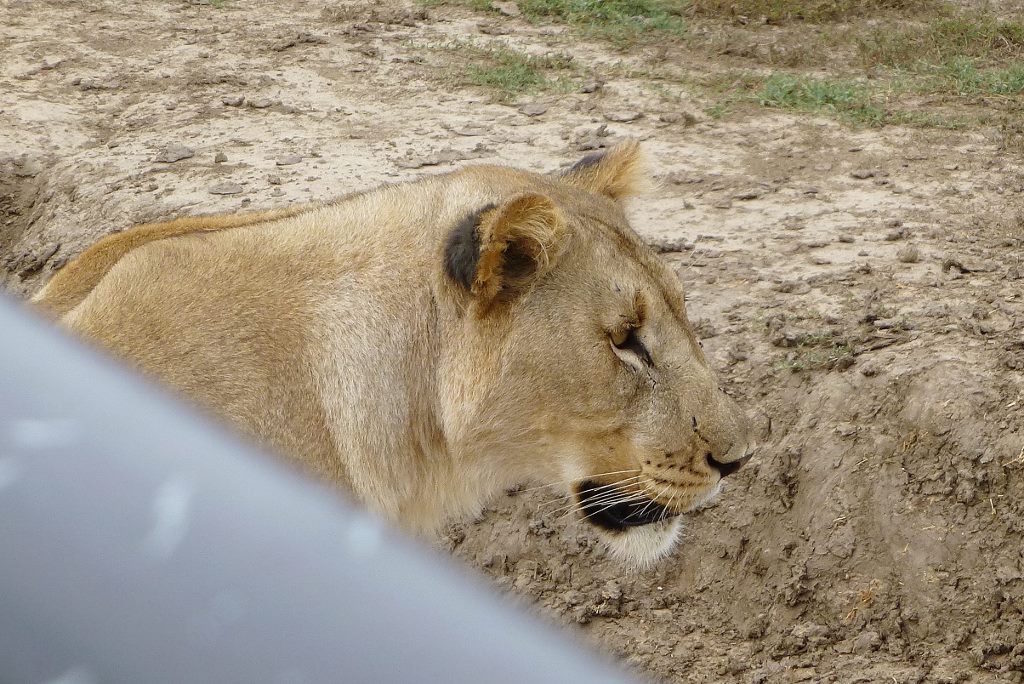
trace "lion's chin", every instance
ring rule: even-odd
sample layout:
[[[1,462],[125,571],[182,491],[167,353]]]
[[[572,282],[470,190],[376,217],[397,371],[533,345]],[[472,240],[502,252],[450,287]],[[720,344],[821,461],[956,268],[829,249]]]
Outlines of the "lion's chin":
[[[682,523],[679,515],[674,515],[652,523],[611,530],[595,525],[601,540],[613,558],[623,565],[631,569],[640,571],[648,569],[671,553],[682,537]],[[705,494],[697,499],[687,508],[686,512],[697,510],[708,504],[721,492],[723,482],[719,481]]]
[[[599,531],[600,538],[612,556],[622,564],[636,570],[645,570],[670,554],[676,545],[681,535],[682,525],[678,516],[663,521],[636,527],[632,527],[616,532]]]

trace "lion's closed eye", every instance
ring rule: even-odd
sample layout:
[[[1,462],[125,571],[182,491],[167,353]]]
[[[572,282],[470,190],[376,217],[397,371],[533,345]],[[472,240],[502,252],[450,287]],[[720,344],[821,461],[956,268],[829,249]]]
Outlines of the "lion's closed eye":
[[[613,349],[618,357],[627,364],[634,366],[640,365],[648,367],[653,367],[653,360],[648,350],[640,337],[639,327],[629,326],[610,332],[610,341]]]

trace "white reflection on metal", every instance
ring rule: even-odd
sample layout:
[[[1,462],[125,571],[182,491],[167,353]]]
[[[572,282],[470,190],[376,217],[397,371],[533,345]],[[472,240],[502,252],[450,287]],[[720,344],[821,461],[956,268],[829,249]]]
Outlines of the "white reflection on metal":
[[[0,457],[0,491],[12,485],[21,477],[22,467],[13,457]]]
[[[172,478],[161,484],[154,497],[152,507],[153,521],[149,532],[143,542],[143,547],[146,553],[160,560],[169,558],[184,538],[188,528],[191,504],[194,494],[194,487],[182,478]]]
[[[72,420],[59,418],[43,419],[16,419],[9,422],[8,435],[11,443],[16,447],[28,450],[61,449],[72,446],[78,441],[80,434],[79,426]]]
[[[382,530],[379,522],[369,517],[357,516],[349,524],[347,537],[348,547],[354,557],[367,558],[374,556],[380,549],[382,542]]]
[[[54,679],[47,680],[42,684],[98,684],[98,678],[85,667],[79,666],[69,670]]]

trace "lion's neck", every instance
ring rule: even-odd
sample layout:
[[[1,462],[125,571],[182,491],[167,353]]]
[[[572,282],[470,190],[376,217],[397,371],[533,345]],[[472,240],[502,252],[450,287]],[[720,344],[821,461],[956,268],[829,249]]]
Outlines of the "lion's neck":
[[[320,349],[315,353],[321,398],[334,453],[343,465],[345,483],[363,503],[416,533],[435,530],[452,518],[476,514],[492,495],[523,478],[498,451],[473,448],[457,435],[447,413],[465,397],[452,396],[451,364],[445,358],[458,343],[451,337],[462,325],[463,312],[453,296],[441,270],[441,249],[450,228],[461,216],[465,200],[425,186],[403,188],[403,193],[424,195],[394,201],[395,212],[377,202],[372,216],[362,210],[360,198],[344,206],[326,209],[323,224],[332,226],[329,241],[342,270],[318,305]],[[432,207],[432,225],[408,223],[408,203]],[[372,226],[386,226],[386,230],[374,231]]]

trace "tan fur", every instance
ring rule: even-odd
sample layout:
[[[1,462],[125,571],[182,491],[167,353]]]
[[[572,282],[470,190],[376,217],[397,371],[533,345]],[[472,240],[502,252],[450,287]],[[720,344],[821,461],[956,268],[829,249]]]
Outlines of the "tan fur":
[[[144,224],[125,232],[111,234],[97,242],[55,274],[43,289],[33,297],[40,309],[52,316],[62,316],[82,301],[117,261],[130,251],[156,240],[200,232],[215,231],[266,222],[288,217],[306,211],[309,207],[290,208],[239,214],[189,217],[153,224]]]
[[[620,200],[646,192],[654,186],[654,182],[647,172],[644,158],[640,151],[639,142],[630,140],[620,144],[605,153],[599,153],[602,163],[574,167],[567,175],[571,176],[573,183],[580,187],[596,193],[604,194],[616,200]]]
[[[349,197],[332,204],[271,214],[230,215],[147,226],[104,239],[56,274],[35,302],[73,332],[119,356],[408,529],[428,533],[455,516],[473,515],[496,492],[522,481],[537,481],[569,494],[583,480],[618,486],[623,494],[640,494],[681,513],[716,494],[720,478],[706,457],[725,463],[744,457],[749,449],[745,417],[720,390],[686,319],[680,282],[628,226],[621,203],[639,184],[639,149],[628,143],[561,175],[548,176],[502,167],[475,167]],[[674,521],[603,534],[613,549],[634,562],[646,562],[670,549],[679,525]],[[469,262],[472,278],[465,286],[445,268],[449,238],[467,216],[474,216],[478,259]],[[654,365],[610,340],[622,341],[624,326],[640,334]]]

